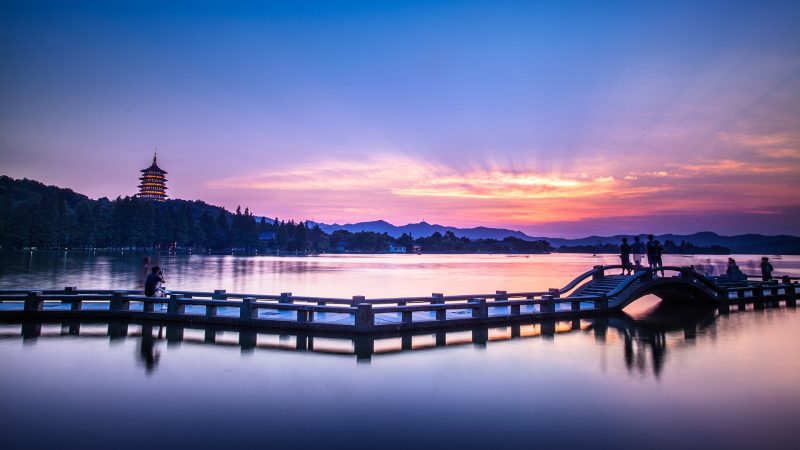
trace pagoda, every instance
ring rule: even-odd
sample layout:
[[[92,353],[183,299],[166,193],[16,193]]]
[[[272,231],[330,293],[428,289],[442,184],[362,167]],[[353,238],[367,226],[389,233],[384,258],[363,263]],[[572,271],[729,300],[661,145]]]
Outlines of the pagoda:
[[[167,172],[158,167],[157,162],[157,155],[155,151],[154,152],[152,165],[147,168],[141,170],[142,174],[140,178],[139,191],[136,197],[149,200],[164,201],[167,197],[166,176]]]

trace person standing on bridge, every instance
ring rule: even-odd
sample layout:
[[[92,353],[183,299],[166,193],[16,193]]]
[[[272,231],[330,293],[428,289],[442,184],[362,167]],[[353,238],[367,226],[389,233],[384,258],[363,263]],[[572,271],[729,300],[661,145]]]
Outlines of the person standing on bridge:
[[[656,249],[658,245],[657,241],[654,241],[654,237],[651,233],[648,236],[648,241],[646,245],[647,259],[648,265],[651,269],[655,267],[656,259]]]
[[[762,257],[760,265],[762,276],[762,281],[766,282],[772,280],[772,273],[774,269],[772,265],[769,261],[769,257]]]
[[[634,270],[637,271],[641,270],[642,266],[642,257],[645,252],[645,245],[641,241],[639,236],[634,236],[634,242],[631,247],[631,252],[632,250],[634,265]]]
[[[662,256],[664,252],[664,248],[663,248],[658,240],[654,240],[655,246],[654,254],[655,258],[655,268],[663,268],[660,270],[662,278],[664,276],[663,263]]]
[[[626,237],[622,238],[622,243],[620,247],[620,255],[622,266],[622,271],[621,275],[625,275],[627,270],[627,275],[631,275],[632,267],[630,260],[631,247],[628,243]]]

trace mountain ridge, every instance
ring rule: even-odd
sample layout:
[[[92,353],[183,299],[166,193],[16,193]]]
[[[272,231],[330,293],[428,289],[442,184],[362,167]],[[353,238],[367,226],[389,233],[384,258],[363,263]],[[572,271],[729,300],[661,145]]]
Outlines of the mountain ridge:
[[[611,236],[601,236],[595,235],[579,238],[555,238],[529,235],[521,231],[503,228],[482,227],[462,228],[437,224],[431,224],[425,221],[398,226],[383,220],[343,224],[328,224],[311,222],[327,233],[339,230],[346,230],[352,232],[369,231],[388,234],[396,238],[406,233],[414,237],[429,236],[437,231],[442,234],[451,231],[459,237],[465,236],[470,239],[495,239],[500,240],[510,236],[530,241],[545,240],[557,249],[562,246],[618,244],[623,237],[633,238],[634,234],[618,234]],[[789,235],[776,235],[772,236],[753,233],[729,236],[723,236],[711,231],[703,231],[690,234],[678,234],[670,233],[655,235],[659,241],[671,240],[676,243],[686,241],[696,245],[705,247],[717,245],[729,248],[734,253],[773,254],[800,254],[800,237]],[[647,234],[639,234],[644,239]]]

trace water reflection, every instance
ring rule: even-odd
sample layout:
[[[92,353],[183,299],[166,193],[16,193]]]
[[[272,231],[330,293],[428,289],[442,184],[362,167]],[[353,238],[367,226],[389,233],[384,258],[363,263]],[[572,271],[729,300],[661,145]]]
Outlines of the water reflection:
[[[0,407],[6,432],[3,448],[193,448],[334,448],[363,449],[452,448],[583,448],[599,445],[612,448],[705,448],[792,448],[796,438],[792,422],[800,413],[799,365],[791,344],[799,338],[800,318],[796,309],[784,307],[730,312],[729,316],[656,305],[624,315],[570,321],[522,323],[512,326],[455,330],[444,333],[393,334],[370,338],[320,334],[295,334],[276,331],[165,325],[153,322],[40,322],[0,324],[0,356],[10,364],[0,374]],[[147,433],[131,433],[131,427],[146,420],[163,425],[149,427]]]
[[[19,337],[29,344],[37,339],[68,338],[89,339],[107,337],[113,342],[133,338],[138,340],[136,362],[148,375],[157,370],[162,354],[161,346],[165,343],[171,346],[183,344],[212,346],[247,353],[257,351],[281,351],[354,357],[357,363],[370,363],[373,359],[393,356],[408,357],[415,352],[432,351],[446,352],[459,347],[470,346],[491,351],[509,342],[532,338],[559,341],[557,336],[575,334],[591,337],[595,342],[610,348],[622,348],[622,356],[629,372],[659,377],[666,363],[670,346],[684,346],[715,326],[717,318],[715,310],[701,305],[690,306],[661,302],[638,317],[621,313],[606,317],[575,319],[567,321],[536,321],[500,327],[476,327],[443,331],[347,336],[336,334],[291,332],[278,330],[254,330],[225,327],[176,324],[158,324],[151,322],[49,322],[31,321],[20,324],[17,332],[7,330],[1,337],[8,339]]]
[[[156,346],[157,339],[160,340],[162,327],[158,327],[159,329],[158,336],[153,336],[153,325],[143,325],[140,339],[139,350],[139,356],[140,362],[144,365],[146,373],[152,373],[155,369],[160,359],[160,351]]]
[[[629,324],[618,326],[616,331],[623,337],[625,352],[625,363],[629,371],[637,371],[644,374],[647,370],[647,354],[650,354],[652,372],[657,378],[661,373],[667,357],[667,334],[671,332],[683,332],[683,341],[677,341],[683,344],[690,343],[697,338],[698,333],[714,327],[716,320],[716,307],[695,303],[678,304],[671,302],[658,302],[656,306]]]
[[[311,257],[188,255],[153,255],[152,264],[161,266],[167,280],[167,289],[197,291],[227,290],[233,292],[271,294],[290,292],[299,295],[349,298],[354,295],[378,297],[431,295],[432,291],[453,294],[493,292],[497,290],[516,291],[544,290],[554,287],[561,287],[595,264],[618,264],[618,257],[614,255],[566,254],[532,255],[528,258],[512,258],[505,255],[326,255]],[[140,283],[142,254],[114,252],[0,252],[0,287],[4,289],[49,289],[75,286],[85,289],[139,289]],[[723,265],[727,257],[665,255],[665,265],[703,265],[703,271]],[[775,258],[776,274],[800,275],[800,256],[785,256]],[[754,266],[761,255],[734,255],[744,268]]]

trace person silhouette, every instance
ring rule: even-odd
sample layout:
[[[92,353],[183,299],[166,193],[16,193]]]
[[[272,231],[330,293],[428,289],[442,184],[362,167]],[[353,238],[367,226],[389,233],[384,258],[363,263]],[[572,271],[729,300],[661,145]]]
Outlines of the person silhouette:
[[[632,270],[632,266],[630,260],[631,246],[628,244],[626,236],[622,238],[622,243],[620,247],[620,255],[622,267],[622,271],[620,275],[626,275],[626,271],[629,276]]]
[[[655,267],[657,242],[654,240],[654,236],[650,233],[647,237],[648,240],[646,244],[647,259],[648,265],[651,269]]]
[[[641,241],[639,236],[634,236],[634,242],[631,246],[631,251],[633,256],[634,266],[635,271],[639,271],[642,267],[642,257],[645,252],[645,245]]]
[[[762,281],[766,282],[772,280],[772,273],[774,269],[772,265],[769,261],[769,257],[762,257],[760,265],[762,276]]]
[[[154,266],[151,270],[151,272],[146,279],[144,292],[146,297],[160,296],[164,296],[164,289],[159,285],[164,282],[163,274],[159,266]]]
[[[733,258],[729,258],[725,276],[725,280],[731,282],[737,282],[746,281],[747,277],[741,270]]]
[[[662,278],[664,276],[663,263],[662,254],[663,256],[664,251],[663,247],[658,240],[654,241],[655,245],[654,248],[655,268],[663,268],[660,270]]]

